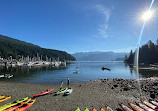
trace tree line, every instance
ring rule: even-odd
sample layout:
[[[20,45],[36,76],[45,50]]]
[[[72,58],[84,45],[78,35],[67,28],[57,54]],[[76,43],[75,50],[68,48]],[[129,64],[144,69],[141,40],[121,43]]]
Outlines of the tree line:
[[[148,43],[139,48],[139,63],[150,64],[158,63],[158,38],[155,45],[150,39],[148,42]],[[128,58],[126,54],[125,58],[125,62],[132,64],[134,63],[135,55],[136,51],[133,52],[131,49],[130,54]]]
[[[33,57],[37,55],[37,52],[40,56],[41,54],[44,61],[47,58],[45,57],[52,58],[52,60],[58,60],[58,57],[60,61],[70,60],[72,61],[76,60],[75,58],[66,52],[64,51],[55,50],[51,49],[42,48],[36,45],[22,41],[5,36],[1,35],[0,36],[0,56],[3,58],[9,58],[11,56],[15,59],[19,59],[20,56],[24,56],[25,57],[30,56],[28,57]]]

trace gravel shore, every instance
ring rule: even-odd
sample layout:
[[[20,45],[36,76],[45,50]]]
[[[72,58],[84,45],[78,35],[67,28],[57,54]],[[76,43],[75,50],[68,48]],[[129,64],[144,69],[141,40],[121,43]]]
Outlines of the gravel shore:
[[[153,79],[154,78],[150,79],[145,79],[140,81],[141,92],[141,96],[140,93],[139,86],[137,80],[129,79],[106,79],[94,81],[91,81],[83,83],[77,83],[71,84],[73,91],[71,95],[67,96],[60,95],[54,96],[54,93],[43,96],[37,98],[35,103],[27,110],[30,111],[74,111],[77,106],[82,110],[86,107],[87,107],[91,110],[93,105],[98,111],[100,107],[101,107],[105,108],[105,104],[107,104],[114,110],[121,110],[119,104],[122,103],[126,105],[129,105],[126,103],[130,102],[134,103],[136,101],[141,99],[146,100],[147,98],[147,100],[151,99],[156,100],[158,99],[158,80],[157,78]],[[55,88],[55,92],[59,89],[59,85],[45,85],[39,84],[17,83],[10,83],[0,82],[0,95],[8,95],[12,96],[12,99],[0,103],[0,106],[4,105],[5,103],[12,102],[19,99],[26,97],[32,97],[32,95],[37,94],[44,90],[49,89]],[[62,87],[66,87],[66,84],[65,86]]]

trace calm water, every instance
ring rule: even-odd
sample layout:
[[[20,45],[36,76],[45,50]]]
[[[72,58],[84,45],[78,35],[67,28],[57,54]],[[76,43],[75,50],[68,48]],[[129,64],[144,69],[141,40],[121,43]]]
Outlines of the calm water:
[[[0,67],[0,74],[2,74],[9,73],[14,75],[14,77],[9,79],[1,78],[0,77],[0,81],[13,82],[31,83],[50,84],[60,84],[60,81],[62,81],[66,82],[66,79],[69,78],[71,82],[82,82],[91,80],[95,80],[107,78],[134,78],[132,79],[136,78],[135,70],[134,72],[132,69],[131,71],[129,66],[124,64],[123,62],[113,62],[109,61],[111,62],[74,62],[74,64],[70,64],[65,67],[54,68],[50,66],[48,67],[35,67],[31,68],[25,67],[16,67],[12,68]],[[143,77],[145,77],[158,76],[158,71],[153,72],[143,71],[140,76]],[[101,70],[101,66],[102,68],[103,66],[111,69],[111,71],[110,71],[104,70],[106,71]],[[76,69],[77,66],[79,70],[79,73],[75,73]]]

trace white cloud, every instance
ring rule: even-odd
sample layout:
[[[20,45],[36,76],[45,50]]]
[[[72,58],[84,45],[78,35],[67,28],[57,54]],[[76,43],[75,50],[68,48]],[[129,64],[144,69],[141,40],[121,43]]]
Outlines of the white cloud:
[[[99,12],[100,13],[102,14],[105,19],[103,23],[103,24],[100,25],[98,29],[99,34],[98,37],[101,37],[105,38],[109,37],[108,32],[107,34],[108,25],[109,17],[110,19],[111,10],[99,4],[95,6],[97,7],[96,8]]]

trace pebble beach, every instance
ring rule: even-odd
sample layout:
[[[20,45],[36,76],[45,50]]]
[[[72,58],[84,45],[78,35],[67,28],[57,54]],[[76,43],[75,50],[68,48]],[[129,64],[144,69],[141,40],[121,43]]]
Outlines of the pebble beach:
[[[71,84],[71,88],[73,88],[73,91],[71,95],[67,96],[63,96],[63,94],[62,94],[55,96],[54,93],[49,94],[44,96],[37,97],[36,102],[27,110],[30,111],[75,111],[76,107],[80,107],[81,111],[82,110],[86,107],[88,107],[90,111],[94,106],[98,111],[101,106],[105,109],[105,104],[109,105],[113,110],[117,111],[121,110],[121,108],[118,104],[122,103],[128,106],[128,102],[135,103],[136,101],[143,100],[147,100],[151,99],[156,101],[157,99],[158,101],[158,79],[156,78],[150,78],[146,79],[142,79],[139,83],[138,80],[134,79],[105,79],[80,83],[75,83]],[[40,84],[18,83],[12,83],[0,82],[0,95],[2,95],[11,96],[12,98],[1,103],[0,102],[0,106],[4,105],[5,103],[9,103],[22,98],[27,97],[31,97],[35,94],[37,94],[48,89],[52,89],[52,88],[56,89],[53,91],[58,91],[59,89],[59,85],[49,85]],[[140,83],[141,91],[138,84]],[[68,86],[64,85],[63,84],[63,88]]]

